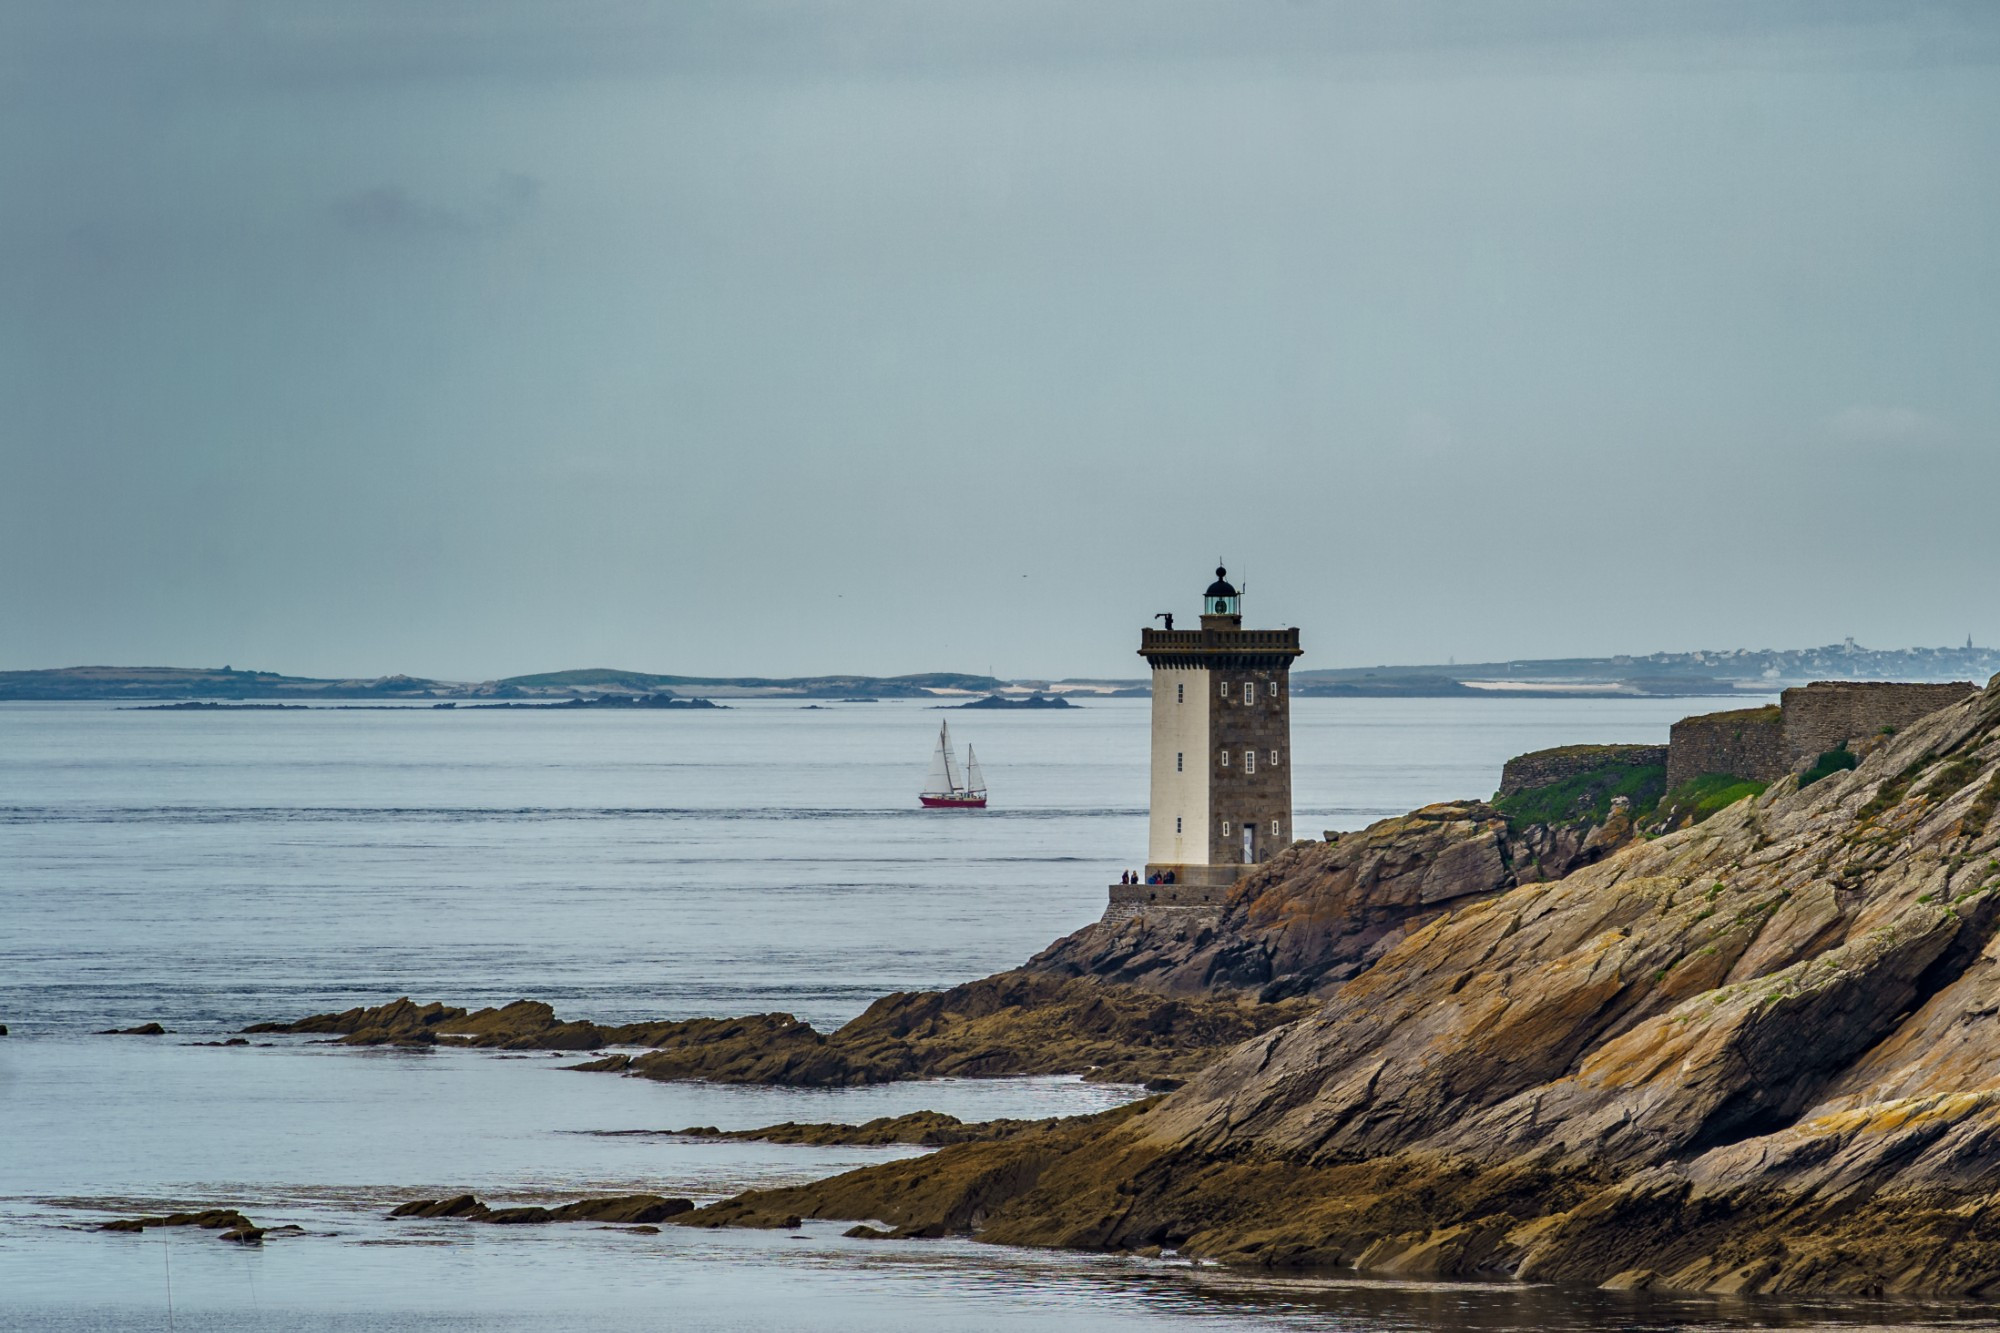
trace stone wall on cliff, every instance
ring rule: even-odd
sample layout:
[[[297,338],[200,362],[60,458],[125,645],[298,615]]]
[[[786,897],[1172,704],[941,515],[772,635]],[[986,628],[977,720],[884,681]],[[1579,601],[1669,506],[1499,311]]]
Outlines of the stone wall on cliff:
[[[1769,782],[1789,771],[1783,732],[1783,714],[1778,705],[1727,711],[1685,718],[1671,726],[1666,781],[1670,791],[1706,774],[1726,774]]]
[[[1672,727],[1667,765],[1670,790],[1706,774],[1727,774],[1766,782],[1809,768],[1821,753],[1906,727],[1977,692],[1972,683],[1850,682],[1816,682],[1784,691],[1779,705],[1714,713],[1684,719]]]
[[[1616,766],[1639,768],[1667,765],[1669,756],[1669,747],[1641,745],[1573,745],[1532,752],[1507,760],[1496,797],[1503,798],[1531,789],[1550,786],[1570,778]]]
[[[1817,682],[1784,691],[1781,700],[1787,771],[1799,771],[1811,765],[1820,754],[1846,743],[1874,736],[1888,729],[1899,730],[1940,709],[1961,702],[1977,690],[1973,683],[1842,682]]]

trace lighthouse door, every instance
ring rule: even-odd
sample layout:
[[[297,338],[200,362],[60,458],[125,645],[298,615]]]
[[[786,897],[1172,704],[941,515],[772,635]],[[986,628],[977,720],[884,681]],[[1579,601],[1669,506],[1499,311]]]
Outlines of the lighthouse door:
[[[1254,838],[1255,824],[1246,820],[1242,826],[1243,860],[1245,864],[1254,864]]]

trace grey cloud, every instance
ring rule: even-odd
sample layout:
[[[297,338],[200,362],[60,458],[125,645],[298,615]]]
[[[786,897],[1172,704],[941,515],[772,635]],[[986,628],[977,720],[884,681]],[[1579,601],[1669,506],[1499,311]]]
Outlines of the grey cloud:
[[[402,185],[382,184],[336,198],[326,207],[329,214],[342,229],[365,235],[473,235],[503,230],[524,218],[538,203],[542,184],[530,175],[504,172],[489,189],[465,207],[452,208],[422,200]]]
[[[726,2],[11,0],[0,23],[0,663],[228,660],[294,670],[478,675],[591,663],[712,674],[967,667],[1025,673],[1129,674],[1132,620],[1197,592],[1216,557],[1253,572],[1255,617],[1308,628],[1310,665],[1753,644],[2000,640],[1985,540],[2000,479],[2000,175],[2000,4],[1846,0],[1223,0]]]

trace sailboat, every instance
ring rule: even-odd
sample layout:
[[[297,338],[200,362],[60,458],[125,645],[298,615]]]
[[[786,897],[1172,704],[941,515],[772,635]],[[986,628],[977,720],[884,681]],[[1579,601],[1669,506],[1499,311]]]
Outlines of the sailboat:
[[[936,809],[979,809],[987,806],[987,792],[973,748],[968,744],[963,785],[956,767],[948,734],[948,724],[941,722],[940,733],[925,788],[919,795],[922,807]]]

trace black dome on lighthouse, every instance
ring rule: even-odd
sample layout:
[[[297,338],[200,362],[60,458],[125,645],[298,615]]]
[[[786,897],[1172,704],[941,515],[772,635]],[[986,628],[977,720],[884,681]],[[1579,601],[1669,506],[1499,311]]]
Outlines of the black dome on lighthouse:
[[[1226,581],[1226,568],[1218,566],[1216,570],[1216,581],[1209,586],[1203,595],[1209,598],[1232,598],[1238,596],[1238,590]]]

